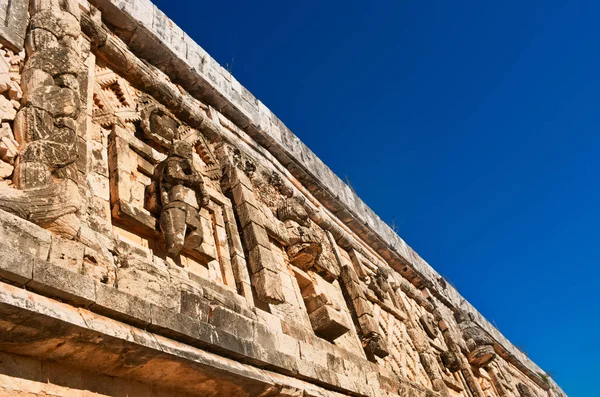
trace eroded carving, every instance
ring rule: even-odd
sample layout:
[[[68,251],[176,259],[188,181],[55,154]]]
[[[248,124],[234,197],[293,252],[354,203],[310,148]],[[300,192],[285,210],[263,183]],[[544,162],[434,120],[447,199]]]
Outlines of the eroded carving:
[[[491,363],[497,357],[494,348],[494,340],[478,325],[472,320],[470,315],[460,310],[455,313],[455,317],[461,330],[463,338],[466,343],[466,353],[470,364],[478,368],[483,367]]]
[[[78,158],[77,135],[82,104],[80,98],[81,82],[85,80],[80,47],[78,40],[80,33],[78,15],[72,11],[78,7],[69,0],[60,3],[46,2],[32,2],[30,30],[27,36],[26,46],[28,58],[24,66],[21,85],[23,89],[22,107],[16,115],[13,128],[15,140],[19,143],[19,153],[15,160],[14,184],[22,192],[0,191],[0,208],[24,217],[67,237],[72,238],[78,233],[80,220],[77,215],[80,199],[76,185],[79,179],[78,172],[74,164]],[[61,193],[69,193],[74,197],[57,197]],[[64,200],[70,205],[56,205]]]
[[[530,388],[526,385],[522,383],[518,383],[520,384],[517,384],[517,388],[521,397],[537,397],[535,393],[532,392]]]
[[[204,180],[200,172],[195,169],[192,156],[193,148],[190,143],[179,140],[175,140],[167,158],[156,167],[154,175],[158,182],[161,209],[160,218],[160,227],[165,239],[168,254],[174,257],[178,255],[183,248],[194,250],[202,244],[203,240],[201,220],[198,214],[200,207],[208,205],[209,198],[204,185]]]
[[[340,283],[343,288],[346,299],[353,311],[358,327],[359,334],[364,348],[368,355],[375,356],[383,358],[389,355],[389,347],[386,338],[380,332],[372,310],[366,297],[361,282],[352,265],[347,265],[342,267],[341,272]],[[355,259],[356,255],[352,257]]]
[[[421,316],[419,320],[425,331],[430,338],[434,339],[438,336],[439,331],[438,327],[432,315],[428,314],[425,314]]]

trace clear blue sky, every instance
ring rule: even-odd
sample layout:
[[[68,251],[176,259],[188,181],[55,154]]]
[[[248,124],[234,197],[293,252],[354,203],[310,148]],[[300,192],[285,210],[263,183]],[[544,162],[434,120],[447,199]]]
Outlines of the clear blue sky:
[[[598,383],[600,320],[599,287],[600,239],[600,1],[352,1],[188,1],[154,1],[222,65],[229,63],[236,78],[269,107],[340,177],[348,180],[360,196],[384,221],[396,224],[400,235],[491,321],[545,370],[550,371],[570,397],[600,396]]]

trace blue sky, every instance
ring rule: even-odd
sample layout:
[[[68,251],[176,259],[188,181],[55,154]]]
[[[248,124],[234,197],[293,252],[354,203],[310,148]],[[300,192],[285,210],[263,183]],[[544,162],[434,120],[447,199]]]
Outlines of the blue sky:
[[[235,77],[268,106],[340,177],[348,180],[360,196],[386,222],[395,224],[401,236],[521,349],[553,376],[571,397],[598,395],[600,304],[598,296],[600,217],[600,50],[600,1],[383,1],[377,2],[339,1],[185,2],[154,0],[157,4],[221,64],[229,64]]]

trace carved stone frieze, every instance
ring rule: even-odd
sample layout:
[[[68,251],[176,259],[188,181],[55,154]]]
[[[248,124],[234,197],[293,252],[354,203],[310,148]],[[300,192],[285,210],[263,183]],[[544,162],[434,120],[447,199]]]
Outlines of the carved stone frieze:
[[[356,207],[339,206],[350,191],[329,191],[328,170],[321,182],[306,174],[315,170],[294,156],[313,158],[279,120],[148,1],[9,0],[10,7],[27,4],[21,53],[6,41],[0,26],[0,307],[11,354],[32,356],[46,366],[65,359],[64,366],[89,366],[120,382],[119,375],[138,377],[148,385],[138,394],[286,396],[377,396],[382,395],[504,397],[543,395],[546,388],[495,341],[497,335],[476,326],[482,321],[456,314],[450,286],[428,278],[428,273],[412,266],[422,260],[409,247],[391,237],[356,199]],[[50,390],[56,385],[18,380],[9,387]],[[108,358],[97,368],[86,351]],[[175,388],[162,393],[153,387],[166,380]],[[77,393],[88,387],[76,375]],[[0,23],[7,8],[0,4]],[[23,356],[11,366],[22,366]],[[89,343],[100,339],[112,343]]]
[[[124,124],[136,122],[140,120],[140,116],[136,109],[136,95],[134,89],[121,77],[109,68],[98,65],[96,65],[95,76],[95,87],[93,97],[94,101],[93,116],[94,122],[104,127],[110,127],[119,121]]]

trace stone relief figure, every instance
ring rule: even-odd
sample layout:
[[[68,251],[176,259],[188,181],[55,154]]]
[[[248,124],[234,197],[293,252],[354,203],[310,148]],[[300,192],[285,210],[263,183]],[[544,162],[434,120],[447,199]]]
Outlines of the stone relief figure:
[[[462,335],[466,345],[466,352],[469,363],[475,367],[478,368],[484,367],[496,359],[496,354],[494,348],[494,340],[477,324],[473,320],[472,315],[460,310],[455,313],[455,317],[462,333]]]
[[[0,208],[38,224],[68,238],[75,238],[80,226],[79,211],[81,198],[76,184],[81,183],[79,172],[85,172],[85,155],[79,152],[76,144],[81,127],[80,115],[84,114],[81,99],[81,92],[85,85],[87,72],[82,59],[82,49],[78,39],[80,35],[79,10],[77,1],[71,0],[59,2],[32,2],[30,9],[31,18],[25,44],[27,60],[24,66],[21,84],[23,95],[21,107],[14,120],[14,136],[19,145],[19,152],[16,158],[13,180],[16,189],[1,189],[0,194]]]
[[[167,253],[171,256],[177,256],[183,248],[192,250],[198,248],[203,242],[202,228],[199,213],[199,208],[208,205],[209,196],[206,191],[203,178],[200,172],[193,167],[193,146],[188,142],[180,140],[175,140],[167,158],[155,168],[155,177],[158,182],[161,210],[159,223],[166,242]]]

